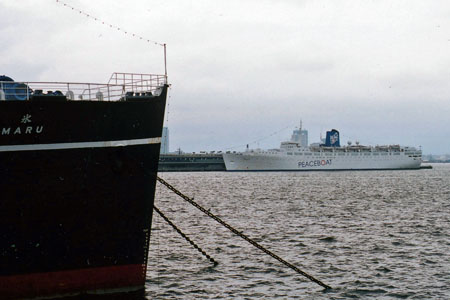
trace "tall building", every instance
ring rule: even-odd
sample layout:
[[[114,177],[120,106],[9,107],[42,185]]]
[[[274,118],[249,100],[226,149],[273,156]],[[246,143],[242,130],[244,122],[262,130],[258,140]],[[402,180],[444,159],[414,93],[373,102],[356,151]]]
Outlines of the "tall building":
[[[168,127],[163,127],[161,142],[161,146],[160,153],[163,154],[168,154],[169,152],[169,131]]]
[[[295,129],[291,137],[291,141],[296,142],[300,144],[300,146],[307,147],[308,145],[308,131],[302,129],[302,121],[300,121],[300,125],[299,129]]]

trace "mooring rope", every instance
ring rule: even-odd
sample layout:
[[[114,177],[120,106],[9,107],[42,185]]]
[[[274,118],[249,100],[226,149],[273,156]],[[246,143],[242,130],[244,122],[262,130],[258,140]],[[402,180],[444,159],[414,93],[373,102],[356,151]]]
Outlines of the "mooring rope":
[[[267,249],[252,239],[225,222],[221,219],[204,208],[198,204],[192,199],[182,193],[174,187],[158,176],[157,179],[160,183],[164,185],[170,190],[198,209],[234,233],[265,253],[274,258],[286,266],[312,281],[318,284],[326,289],[330,289],[332,288],[321,281],[301,270],[297,267],[290,263],[286,261],[277,255]]]
[[[155,206],[153,208],[167,223],[185,239],[196,249],[204,256],[209,260],[215,265],[219,264],[218,263],[194,242],[185,234],[172,222]]]

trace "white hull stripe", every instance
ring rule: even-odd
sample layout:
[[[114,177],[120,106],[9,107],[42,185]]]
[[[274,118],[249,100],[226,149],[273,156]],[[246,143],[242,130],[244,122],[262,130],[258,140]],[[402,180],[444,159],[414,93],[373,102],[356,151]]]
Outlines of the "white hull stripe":
[[[137,145],[153,144],[157,144],[161,143],[161,137],[156,137],[150,138],[128,140],[108,141],[85,142],[63,143],[41,144],[12,145],[0,146],[0,152],[19,151],[27,151],[50,150],[72,149],[87,148],[96,148],[115,147]]]

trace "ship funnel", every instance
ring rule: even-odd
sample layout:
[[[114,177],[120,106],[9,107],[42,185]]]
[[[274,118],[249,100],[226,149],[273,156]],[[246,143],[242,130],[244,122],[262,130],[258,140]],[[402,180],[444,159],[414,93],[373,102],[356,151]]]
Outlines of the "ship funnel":
[[[339,133],[337,130],[333,129],[331,131],[327,131],[326,136],[325,146],[328,147],[340,147]]]

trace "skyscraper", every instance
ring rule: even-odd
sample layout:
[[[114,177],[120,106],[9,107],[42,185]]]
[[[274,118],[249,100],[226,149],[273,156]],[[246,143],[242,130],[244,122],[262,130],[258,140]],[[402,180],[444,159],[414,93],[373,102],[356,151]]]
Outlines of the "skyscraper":
[[[163,127],[161,142],[161,146],[160,153],[163,154],[168,154],[169,152],[169,131],[168,127]]]
[[[296,142],[300,144],[300,146],[307,147],[308,145],[308,131],[302,129],[302,121],[300,121],[300,125],[299,129],[295,129],[291,137],[291,141]]]

